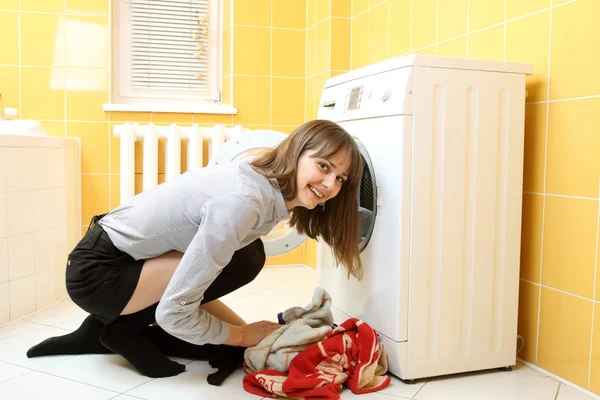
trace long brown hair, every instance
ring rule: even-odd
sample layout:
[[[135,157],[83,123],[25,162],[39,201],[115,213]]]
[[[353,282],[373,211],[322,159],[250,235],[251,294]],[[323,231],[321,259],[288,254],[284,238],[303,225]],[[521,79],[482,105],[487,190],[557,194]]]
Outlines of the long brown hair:
[[[362,263],[360,259],[359,238],[358,191],[363,168],[363,164],[359,149],[352,137],[341,127],[333,122],[325,120],[314,120],[305,123],[297,128],[276,147],[261,154],[250,164],[257,172],[270,179],[274,179],[285,200],[290,201],[297,197],[296,168],[300,155],[309,150],[316,150],[312,157],[319,158],[328,158],[343,149],[347,151],[351,162],[347,180],[343,183],[337,196],[327,201],[324,210],[318,206],[311,210],[301,207],[296,207],[292,210],[289,225],[296,228],[298,232],[318,240],[319,235],[332,249],[335,261],[342,264],[347,270],[348,276],[352,275],[358,279],[362,279]]]

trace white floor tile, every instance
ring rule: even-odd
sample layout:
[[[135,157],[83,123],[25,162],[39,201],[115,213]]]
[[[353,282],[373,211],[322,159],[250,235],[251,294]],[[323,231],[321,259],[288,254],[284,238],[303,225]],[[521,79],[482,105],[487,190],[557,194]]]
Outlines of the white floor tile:
[[[393,396],[398,396],[402,397],[411,398],[423,387],[426,381],[418,381],[413,384],[406,384],[396,377],[392,377],[390,384],[379,392],[380,393]]]
[[[482,372],[463,374],[431,379],[416,396],[415,399],[422,400],[513,400],[554,400],[558,389],[558,382],[550,377],[542,376],[537,376],[521,373],[497,371],[498,372]]]
[[[40,371],[72,380],[121,393],[125,392],[149,381],[152,379],[142,375],[126,360],[122,356],[111,354],[106,355],[86,355],[76,356],[61,362],[40,369]]]
[[[51,326],[72,331],[77,330],[75,329],[79,328],[83,321],[87,318],[88,314],[84,314],[86,315],[77,316],[69,319],[54,323],[50,324]]]
[[[512,366],[514,372],[522,373],[537,376],[547,376],[537,370],[526,365],[520,362],[516,362],[518,363],[514,366]]]
[[[186,365],[198,360],[191,359],[188,359],[184,358],[176,357],[169,356],[168,358],[171,360],[179,363],[185,365]]]
[[[118,393],[56,377],[38,372],[33,372],[0,384],[0,398],[5,399],[29,399],[62,400],[67,399],[106,400],[115,397]]]
[[[567,385],[561,383],[560,386],[557,398],[557,400],[593,400],[593,398],[579,391],[572,388]]]
[[[266,320],[276,322],[278,313],[283,312],[289,308],[299,306],[303,307],[311,303],[314,287],[297,287],[292,290],[288,287],[278,287],[264,290],[258,293],[252,294],[240,299],[229,303],[228,306],[232,309],[248,322],[255,322],[261,320]]]
[[[242,381],[245,374],[243,370],[239,369],[227,378],[221,386],[215,386],[209,385],[206,379],[208,374],[217,371],[210,367],[206,361],[195,361],[187,365],[185,372],[174,377],[155,379],[128,392],[126,394],[149,400],[170,399],[177,398],[177,400],[217,399],[222,400],[231,400],[243,398],[250,398],[260,399],[259,397],[245,392],[242,385]]]
[[[58,303],[51,306],[39,312],[24,318],[27,321],[47,325],[53,325],[77,317],[82,316],[86,317],[88,314],[67,298]]]
[[[17,320],[6,325],[0,328],[0,340],[23,333],[32,331],[44,328],[44,326],[37,324],[24,321],[20,320]]]
[[[21,367],[6,363],[0,361],[0,383],[4,382],[16,377],[32,372],[31,370],[27,369]]]
[[[222,297],[221,300],[225,302],[233,301],[239,299],[248,295],[256,293],[272,287],[276,286],[277,282],[277,274],[274,268],[273,269],[265,267],[253,281],[246,285],[227,295]]]
[[[215,371],[207,362],[176,358],[174,360],[187,365],[185,372],[175,377],[159,379],[146,378],[133,369],[122,357],[115,355],[52,356],[27,359],[26,352],[30,347],[49,337],[62,335],[79,327],[87,315],[68,299],[19,321],[0,327],[0,399],[55,399],[115,399],[119,400],[198,399],[262,399],[244,391],[242,384],[244,373],[240,368],[219,387],[210,386],[206,381],[207,375]],[[371,394],[355,395],[345,387],[341,394],[342,400],[356,399],[377,400],[410,399],[427,400],[438,399],[449,400],[494,399],[513,400],[592,400],[588,396],[565,385],[560,385],[557,381],[519,362],[511,372],[485,371],[437,378],[408,385],[395,378],[387,388]],[[311,302],[316,283],[316,273],[303,267],[266,267],[252,283],[227,296],[222,300],[249,322],[264,319],[276,321],[278,313],[295,306],[305,306]],[[346,315],[335,315],[337,324],[346,320]]]
[[[0,361],[2,361],[37,370],[46,366],[63,361],[73,356],[48,356],[31,358],[27,358],[26,353],[29,348],[50,337],[62,335],[70,332],[64,330],[51,327],[47,327],[0,340]]]
[[[359,400],[363,399],[374,400],[379,400],[410,399],[406,397],[393,396],[387,395],[382,392],[376,392],[364,394],[357,395],[353,394],[350,390],[344,389],[340,394],[341,400]]]
[[[315,287],[316,278],[316,274],[304,267],[265,267],[257,277],[249,284],[221,298],[227,304],[246,296],[260,292],[270,288],[276,288],[284,285],[287,287],[295,285],[301,285],[311,287]]]

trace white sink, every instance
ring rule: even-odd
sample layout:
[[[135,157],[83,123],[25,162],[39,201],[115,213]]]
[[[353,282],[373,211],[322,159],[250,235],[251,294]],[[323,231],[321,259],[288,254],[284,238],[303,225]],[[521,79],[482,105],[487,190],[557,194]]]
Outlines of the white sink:
[[[33,120],[0,120],[0,135],[31,135],[46,136],[47,134],[44,128],[39,121]]]

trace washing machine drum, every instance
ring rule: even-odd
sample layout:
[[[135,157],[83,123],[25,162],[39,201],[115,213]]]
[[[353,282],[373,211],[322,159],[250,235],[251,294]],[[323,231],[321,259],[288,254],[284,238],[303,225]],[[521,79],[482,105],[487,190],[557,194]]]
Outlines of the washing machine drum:
[[[359,233],[360,237],[359,247],[361,253],[367,246],[371,238],[375,224],[377,212],[377,205],[378,193],[375,174],[369,154],[365,146],[356,136],[355,140],[359,148],[362,157],[363,167],[363,172],[361,177],[358,195],[358,200],[359,206],[358,210],[360,219],[360,229]]]
[[[247,157],[254,157],[268,149],[276,147],[287,135],[280,132],[268,130],[257,130],[240,134],[227,141],[212,158],[209,164],[217,164]],[[366,247],[372,234],[377,212],[377,189],[371,161],[365,148],[357,138],[363,161],[364,168],[359,193],[360,237],[360,252]],[[300,246],[309,238],[305,235],[299,234],[296,229],[290,227],[286,221],[282,221],[267,235],[262,237],[267,257],[278,256],[289,252]]]

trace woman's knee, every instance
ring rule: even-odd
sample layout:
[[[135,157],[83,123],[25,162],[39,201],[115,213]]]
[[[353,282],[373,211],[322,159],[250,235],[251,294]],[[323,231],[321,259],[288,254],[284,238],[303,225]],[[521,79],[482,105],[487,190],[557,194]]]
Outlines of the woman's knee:
[[[140,334],[146,331],[150,325],[154,323],[156,319],[155,316],[158,303],[156,303],[144,309],[134,313],[120,316],[110,323],[105,325],[100,332],[100,340],[104,343],[107,338],[128,335]]]
[[[236,265],[239,266],[237,274],[244,283],[245,284],[250,282],[255,279],[265,265],[266,257],[263,241],[258,239],[238,251],[234,255],[231,262]]]

